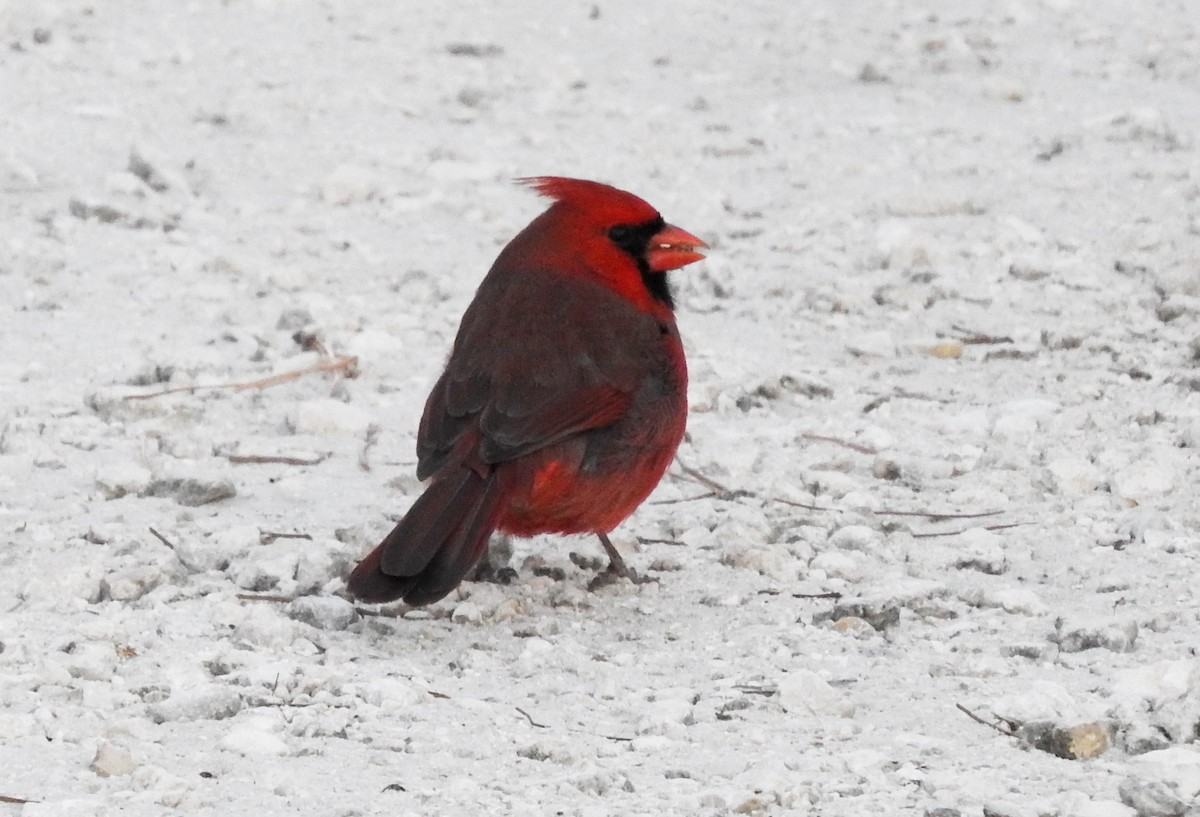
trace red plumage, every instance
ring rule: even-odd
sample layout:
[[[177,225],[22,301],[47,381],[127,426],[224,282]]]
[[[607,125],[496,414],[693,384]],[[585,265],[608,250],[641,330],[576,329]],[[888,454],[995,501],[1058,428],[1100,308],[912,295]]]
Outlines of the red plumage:
[[[595,182],[553,176],[521,180],[555,201],[501,251],[464,315],[444,372],[427,399],[417,438],[418,476],[431,482],[395,528],[355,569],[348,580],[349,591],[364,602],[402,600],[415,606],[439,600],[459,584],[484,553],[493,530],[520,535],[596,532],[619,570],[626,570],[605,536],[649,495],[673,458],[685,428],[687,371],[664,273],[700,259],[701,240],[666,222],[648,203],[629,193]]]

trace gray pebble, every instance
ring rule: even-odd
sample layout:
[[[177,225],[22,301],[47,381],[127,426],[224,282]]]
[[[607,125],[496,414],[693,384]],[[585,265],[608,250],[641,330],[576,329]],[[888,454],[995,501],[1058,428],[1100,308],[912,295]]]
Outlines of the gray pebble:
[[[305,596],[292,601],[286,608],[287,615],[293,619],[323,630],[344,630],[360,619],[359,613],[349,601],[335,596]]]
[[[173,694],[167,699],[149,706],[147,710],[149,717],[156,723],[177,721],[219,720],[231,717],[241,709],[242,703],[240,695],[230,687],[216,684],[211,684],[197,688],[184,690]]]

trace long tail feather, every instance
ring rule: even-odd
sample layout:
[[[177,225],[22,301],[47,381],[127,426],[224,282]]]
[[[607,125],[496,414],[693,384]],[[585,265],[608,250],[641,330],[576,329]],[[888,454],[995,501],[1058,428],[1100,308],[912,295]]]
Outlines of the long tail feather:
[[[406,603],[416,606],[438,601],[456,587],[485,552],[488,539],[499,518],[500,481],[494,473],[482,478],[470,468],[463,468],[454,474],[435,479],[393,530],[352,572],[347,582],[349,591],[363,602],[380,603],[402,598]]]

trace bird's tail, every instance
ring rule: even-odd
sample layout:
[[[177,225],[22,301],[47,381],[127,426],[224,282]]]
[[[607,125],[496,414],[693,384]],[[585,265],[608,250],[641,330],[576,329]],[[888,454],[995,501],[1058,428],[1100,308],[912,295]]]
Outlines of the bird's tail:
[[[488,539],[499,519],[500,478],[493,472],[484,477],[466,466],[449,474],[436,476],[405,516],[382,542],[358,564],[347,580],[348,591],[363,602],[380,603],[399,599],[412,606],[428,604],[441,599],[457,586],[485,552]]]

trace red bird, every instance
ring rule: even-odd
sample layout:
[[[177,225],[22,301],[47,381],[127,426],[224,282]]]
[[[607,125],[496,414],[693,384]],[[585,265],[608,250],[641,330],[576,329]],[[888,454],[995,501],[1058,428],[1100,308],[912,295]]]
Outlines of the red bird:
[[[431,480],[407,514],[350,575],[347,589],[362,602],[404,601],[417,606],[440,600],[460,583],[484,553],[493,530],[519,535],[596,532],[609,555],[611,573],[633,577],[606,535],[649,496],[673,458],[685,430],[687,372],[673,313],[673,299],[665,273],[702,259],[702,240],[666,222],[652,206],[630,193],[597,182],[557,177],[521,179],[554,202],[501,251],[464,315],[444,371],[427,400],[417,436],[418,478]]]

